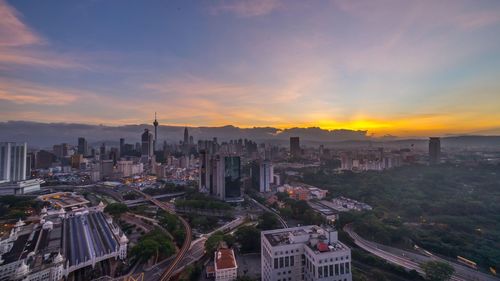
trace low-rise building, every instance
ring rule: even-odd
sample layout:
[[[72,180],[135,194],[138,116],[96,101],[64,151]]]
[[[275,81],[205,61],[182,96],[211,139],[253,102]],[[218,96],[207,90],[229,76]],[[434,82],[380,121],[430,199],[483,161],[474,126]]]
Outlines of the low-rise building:
[[[351,210],[358,211],[372,210],[371,206],[365,203],[357,201],[353,199],[341,196],[331,200],[331,202],[326,201],[322,201],[320,202],[342,212]]]
[[[224,248],[219,248],[215,253],[214,261],[215,281],[229,281],[237,279],[237,272],[238,266],[234,255],[234,251],[232,249]]]

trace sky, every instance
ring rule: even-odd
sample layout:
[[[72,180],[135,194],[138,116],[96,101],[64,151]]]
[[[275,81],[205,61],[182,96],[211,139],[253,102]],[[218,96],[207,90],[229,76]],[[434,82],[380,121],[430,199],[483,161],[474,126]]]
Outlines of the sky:
[[[160,124],[199,126],[220,126],[229,124],[242,127],[271,126],[280,128],[301,127],[365,130],[374,135],[420,136],[458,134],[500,134],[500,0],[390,1],[304,0],[162,1],[93,0],[85,1],[56,1],[0,0],[0,121],[16,120],[116,125],[150,123],[157,111]]]

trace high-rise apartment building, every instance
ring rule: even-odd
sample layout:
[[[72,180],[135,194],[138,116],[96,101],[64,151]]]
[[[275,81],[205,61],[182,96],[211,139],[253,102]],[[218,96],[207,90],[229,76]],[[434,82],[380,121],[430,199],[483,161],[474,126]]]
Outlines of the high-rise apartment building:
[[[440,163],[441,153],[441,149],[440,138],[438,137],[431,137],[429,140],[429,162],[431,165],[438,164]]]
[[[22,143],[4,142],[0,144],[0,182],[15,182],[22,181],[26,180],[27,158],[27,143]]]
[[[295,158],[300,157],[301,153],[300,142],[300,138],[298,137],[290,137],[290,153],[291,157]]]
[[[263,231],[261,233],[261,280],[266,281],[314,281],[318,280],[348,281],[352,281],[351,264],[351,252],[349,248],[338,240],[338,235],[336,230],[330,227],[308,226],[301,226],[292,228]]]
[[[54,154],[48,151],[45,150],[41,150],[36,153],[35,169],[47,169],[51,167],[52,165],[56,160],[56,158]]]
[[[57,158],[61,159],[68,156],[69,154],[69,145],[66,143],[61,143],[63,144],[55,145],[53,147],[53,151]]]

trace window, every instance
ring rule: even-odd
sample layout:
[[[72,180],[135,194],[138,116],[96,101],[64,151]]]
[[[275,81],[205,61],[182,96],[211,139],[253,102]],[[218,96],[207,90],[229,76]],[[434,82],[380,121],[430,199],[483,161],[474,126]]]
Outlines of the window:
[[[294,256],[291,256],[290,259],[290,266],[294,266]]]
[[[323,268],[325,278],[326,277],[328,277],[328,267],[326,264]]]
[[[344,274],[344,263],[341,263],[340,266],[340,274]]]
[[[322,278],[323,276],[323,267],[319,266],[318,269],[318,274],[319,278]]]
[[[287,255],[285,258],[285,267],[288,267],[289,265],[289,258]]]
[[[274,269],[277,269],[278,267],[278,258],[274,258]]]
[[[336,276],[339,275],[339,265],[337,264],[335,264],[335,274]]]
[[[347,263],[345,265],[345,270],[348,275],[350,272],[350,265],[351,264]]]
[[[329,265],[329,276],[333,276],[334,274],[333,269],[333,265],[331,265],[333,264]]]
[[[281,258],[280,256],[279,261],[280,266],[278,267],[282,268],[284,265],[284,260],[282,256]]]

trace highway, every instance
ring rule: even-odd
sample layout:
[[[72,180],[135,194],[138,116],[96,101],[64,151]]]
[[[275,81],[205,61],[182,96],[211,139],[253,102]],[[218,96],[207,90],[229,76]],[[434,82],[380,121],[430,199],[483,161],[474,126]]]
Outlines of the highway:
[[[188,251],[191,245],[192,237],[192,230],[188,223],[180,216],[177,216],[183,225],[185,229],[186,236],[183,244],[174,260],[172,261],[162,274],[159,279],[161,281],[168,281],[172,276],[176,268],[179,263],[184,257]],[[174,208],[171,206],[154,198],[153,197],[138,190],[134,189],[134,190],[155,205],[168,213],[175,214]]]
[[[446,262],[453,266],[455,270],[455,273],[450,280],[457,281],[499,281],[499,279],[492,276],[469,268],[456,263],[450,262],[435,256],[426,256],[403,250],[383,245],[366,240],[353,231],[352,226],[349,224],[344,227],[344,231],[351,237],[356,245],[365,250],[389,262],[403,267],[409,270],[415,270],[421,274],[424,274],[419,265],[427,261],[436,260]]]

